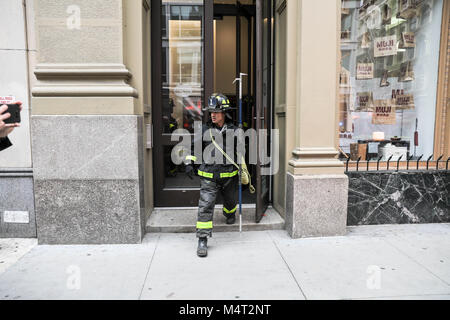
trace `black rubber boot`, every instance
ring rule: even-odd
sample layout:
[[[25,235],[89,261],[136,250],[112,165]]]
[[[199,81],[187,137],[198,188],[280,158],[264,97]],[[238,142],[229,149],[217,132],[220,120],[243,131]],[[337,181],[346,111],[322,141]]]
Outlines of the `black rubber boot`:
[[[227,217],[226,222],[227,225],[231,225],[234,224],[236,219],[235,214],[234,214],[231,216]]]
[[[199,238],[199,239],[197,251],[197,255],[200,257],[206,257],[207,255],[207,237],[203,237]]]

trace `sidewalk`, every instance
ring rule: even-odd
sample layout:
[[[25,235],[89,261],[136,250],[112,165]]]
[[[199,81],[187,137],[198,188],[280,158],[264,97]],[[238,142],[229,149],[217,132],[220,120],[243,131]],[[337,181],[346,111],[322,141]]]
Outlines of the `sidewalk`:
[[[349,227],[347,236],[340,237],[293,240],[282,230],[235,233],[215,233],[209,244],[210,248],[208,259],[196,258],[196,240],[194,234],[148,234],[141,245],[52,246],[35,246],[29,251],[31,239],[0,239],[0,260],[9,265],[0,270],[0,299],[224,299],[229,300],[252,299],[450,299],[450,224],[423,225],[396,225]]]

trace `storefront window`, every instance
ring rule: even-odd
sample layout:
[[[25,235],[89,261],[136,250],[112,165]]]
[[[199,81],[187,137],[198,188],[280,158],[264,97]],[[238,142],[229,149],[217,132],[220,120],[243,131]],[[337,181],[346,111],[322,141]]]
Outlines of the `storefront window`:
[[[425,158],[433,154],[435,128],[436,100],[443,0],[371,0],[367,1],[343,0],[342,5],[339,128],[340,147],[342,157],[348,156],[353,160],[373,160],[381,158],[381,161],[412,158],[417,160],[422,154]]]

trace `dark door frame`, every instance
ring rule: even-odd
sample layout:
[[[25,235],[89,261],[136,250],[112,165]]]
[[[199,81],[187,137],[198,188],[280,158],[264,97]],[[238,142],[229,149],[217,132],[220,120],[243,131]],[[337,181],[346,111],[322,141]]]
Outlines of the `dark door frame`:
[[[151,35],[152,55],[151,59],[152,81],[151,87],[152,92],[154,143],[153,153],[155,156],[153,162],[155,207],[175,207],[198,206],[199,188],[182,189],[178,188],[167,188],[157,184],[164,182],[165,175],[163,154],[165,146],[176,145],[178,142],[171,142],[169,134],[163,134],[162,113],[162,67],[161,63],[162,59],[161,14],[162,5],[160,0],[151,1],[151,26],[152,30]],[[203,70],[203,101],[214,92],[214,77],[213,73],[214,63],[214,45],[213,22],[215,9],[224,10],[223,14],[230,15],[245,16],[249,21],[249,34],[253,34],[253,40],[249,37],[248,42],[249,46],[253,42],[253,75],[247,78],[249,95],[251,90],[256,97],[256,114],[251,115],[256,117],[256,130],[261,129],[261,118],[272,117],[272,115],[262,113],[263,107],[263,0],[256,0],[256,10],[251,6],[236,6],[236,12],[226,12],[226,6],[214,5],[214,0],[204,0],[203,29],[203,59],[204,63]],[[257,223],[261,220],[270,200],[270,194],[262,194],[257,191],[256,202],[256,212],[255,219]],[[267,49],[268,63],[271,67],[272,48],[271,35],[271,13],[269,13],[267,39],[269,45]],[[272,71],[267,75],[268,85],[267,83],[269,110],[272,106],[272,96],[271,92],[273,80]],[[258,159],[256,174],[256,189],[261,191],[263,178],[260,172],[260,159]],[[237,31],[237,51],[240,47],[240,35]],[[237,75],[241,71],[238,63],[236,69]],[[251,75],[251,66],[249,62],[248,74]],[[250,49],[248,55],[249,60],[252,54]],[[252,24],[255,32],[251,32]],[[272,121],[268,121],[269,125],[272,126]],[[237,27],[241,24],[237,21]],[[205,113],[204,118],[209,116]],[[251,22],[253,17],[253,25]],[[269,191],[273,189],[269,187]]]

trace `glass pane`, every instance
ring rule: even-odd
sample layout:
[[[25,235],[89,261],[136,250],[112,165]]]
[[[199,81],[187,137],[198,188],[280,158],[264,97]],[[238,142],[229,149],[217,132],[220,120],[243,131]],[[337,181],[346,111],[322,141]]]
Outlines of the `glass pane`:
[[[192,180],[186,176],[186,166],[183,164],[179,165],[175,165],[171,159],[172,153],[174,146],[164,146],[165,183],[165,188],[198,188],[200,185],[200,181],[198,176],[194,176]]]
[[[341,149],[355,161],[360,155],[362,160],[382,158],[382,161],[389,158],[393,161],[411,156],[416,160],[421,154],[426,158],[433,154],[438,66],[443,0],[385,0],[367,1],[343,0],[342,7],[340,98],[340,110],[339,129]]]
[[[170,133],[179,128],[183,128],[193,132],[193,121],[202,121],[203,90],[204,88],[203,71],[204,33],[203,22],[203,0],[185,0],[181,1],[171,0],[162,0],[162,85],[163,103],[162,110],[164,126],[164,133]]]

